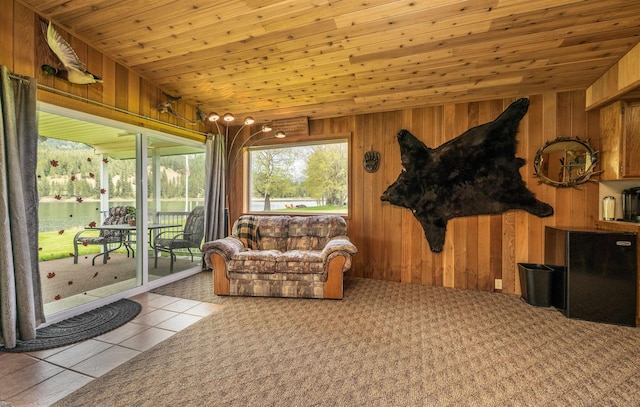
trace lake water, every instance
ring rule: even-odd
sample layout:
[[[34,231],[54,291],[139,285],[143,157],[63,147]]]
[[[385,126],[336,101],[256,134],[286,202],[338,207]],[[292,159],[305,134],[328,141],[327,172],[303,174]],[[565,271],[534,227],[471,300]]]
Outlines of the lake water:
[[[81,203],[73,202],[48,201],[39,203],[39,232],[56,231],[67,229],[77,228],[86,226],[93,221],[100,223],[100,202],[85,202]],[[162,201],[161,205],[162,211],[176,212],[185,211],[185,201]],[[134,206],[134,201],[124,201],[122,202],[114,202],[110,206],[123,205],[129,205]],[[189,201],[189,207],[190,209],[198,205],[203,205],[202,199],[199,201]]]

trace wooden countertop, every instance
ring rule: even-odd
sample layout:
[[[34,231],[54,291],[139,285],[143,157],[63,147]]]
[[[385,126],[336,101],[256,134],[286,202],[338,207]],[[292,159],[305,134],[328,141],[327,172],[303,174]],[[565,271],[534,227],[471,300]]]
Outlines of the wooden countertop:
[[[619,221],[612,221],[596,220],[595,223],[597,229],[608,230],[629,232],[633,232],[640,233],[640,223],[629,222]]]

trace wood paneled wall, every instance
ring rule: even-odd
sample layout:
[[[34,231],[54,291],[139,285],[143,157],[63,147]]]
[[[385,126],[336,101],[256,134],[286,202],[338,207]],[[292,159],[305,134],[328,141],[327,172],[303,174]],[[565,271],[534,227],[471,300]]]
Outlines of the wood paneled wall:
[[[70,44],[89,71],[103,78],[104,84],[76,85],[52,76],[45,76],[40,68],[42,64],[58,65],[56,57],[49,49],[41,27],[42,18],[15,0],[0,0],[3,11],[0,15],[0,65],[5,65],[14,73],[38,78],[38,100],[72,109],[192,139],[204,141],[204,136],[200,133],[208,131],[202,124],[189,124],[172,116],[158,112],[157,106],[166,99],[160,89],[122,65],[59,28],[59,32]],[[195,118],[195,107],[179,101],[175,107],[179,114],[187,118]],[[55,91],[64,92],[70,96],[62,95]],[[96,102],[88,104],[84,99]]]
[[[537,198],[553,206],[555,213],[552,217],[541,219],[522,211],[512,211],[499,215],[458,218],[449,222],[444,250],[437,254],[431,252],[419,223],[409,210],[380,201],[381,194],[397,177],[401,170],[400,152],[395,133],[405,127],[430,147],[435,147],[459,135],[471,127],[493,120],[515,99],[502,99],[310,121],[310,139],[335,134],[352,133],[350,216],[348,220],[350,237],[359,250],[349,274],[369,278],[486,291],[494,291],[495,279],[502,279],[503,292],[520,294],[517,262],[543,263],[544,229],[546,225],[593,226],[598,216],[598,183],[590,182],[577,188],[560,189],[539,183],[534,174],[533,161],[537,151],[546,141],[561,137],[589,138],[595,149],[599,149],[599,113],[585,111],[585,91],[567,93],[552,93],[528,96],[531,102],[529,111],[520,124],[517,155],[527,161],[520,174]],[[381,168],[375,173],[365,172],[362,163],[364,153],[372,149],[381,153]],[[232,219],[241,212],[241,202],[235,196],[241,196],[241,183],[232,181],[231,202]]]
[[[598,184],[590,183],[574,189],[559,189],[538,183],[534,176],[533,159],[536,152],[546,141],[560,136],[588,138],[598,150],[599,111],[585,112],[585,91],[529,95],[532,104],[520,125],[518,155],[528,160],[520,173],[536,196],[554,207],[555,215],[543,220],[519,210],[500,215],[459,218],[449,222],[444,251],[438,254],[431,253],[419,223],[408,210],[380,201],[381,194],[401,171],[400,153],[395,134],[405,127],[429,146],[435,147],[476,125],[494,120],[514,99],[500,99],[310,121],[310,138],[345,133],[352,135],[350,216],[348,220],[350,237],[359,249],[350,274],[368,278],[487,291],[493,291],[496,278],[503,280],[503,293],[520,293],[517,262],[543,262],[544,225],[590,226],[598,216]],[[57,105],[150,127],[191,138],[200,137],[190,130],[206,131],[159,114],[154,108],[162,99],[162,91],[136,74],[77,39],[63,33],[91,71],[104,78],[104,85],[78,86],[42,76],[39,66],[48,60],[46,45],[40,33],[39,16],[13,0],[0,0],[3,10],[0,16],[0,64],[8,66],[14,73],[37,77],[41,84],[124,110],[183,127],[182,132],[124,114],[56,94],[39,91],[40,99]],[[362,166],[363,154],[371,149],[381,152],[381,167],[376,173],[367,173]],[[230,197],[232,218],[242,211],[242,187],[236,175]],[[193,117],[194,106],[179,104],[178,111],[186,117]]]

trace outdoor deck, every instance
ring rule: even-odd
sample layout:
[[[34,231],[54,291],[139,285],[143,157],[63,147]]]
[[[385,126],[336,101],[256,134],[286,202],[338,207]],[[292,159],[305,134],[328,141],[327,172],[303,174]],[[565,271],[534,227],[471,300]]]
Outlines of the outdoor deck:
[[[102,257],[98,257],[92,267],[93,255],[79,256],[78,264],[73,264],[73,257],[39,262],[42,287],[42,292],[45,314],[49,315],[83,304],[135,287],[136,283],[135,275],[136,263],[135,258],[127,257],[126,253],[115,252],[110,254],[110,258],[106,264],[102,264]],[[149,280],[152,281],[169,275],[169,257],[163,256],[158,258],[158,268],[153,267],[153,257],[149,256]],[[178,256],[174,266],[174,274],[195,267],[201,267],[201,253],[194,253],[194,261],[188,256]]]

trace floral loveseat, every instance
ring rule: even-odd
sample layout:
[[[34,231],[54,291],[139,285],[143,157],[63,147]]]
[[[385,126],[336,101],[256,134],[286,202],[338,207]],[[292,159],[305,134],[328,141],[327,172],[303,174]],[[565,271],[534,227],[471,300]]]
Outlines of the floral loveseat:
[[[202,248],[207,265],[214,270],[214,294],[220,295],[264,296],[310,298],[326,298],[341,299],[343,295],[343,273],[351,268],[351,259],[358,251],[346,235],[347,231],[346,221],[342,217],[334,215],[310,216],[263,216],[243,215],[233,224],[231,236],[205,243]]]

